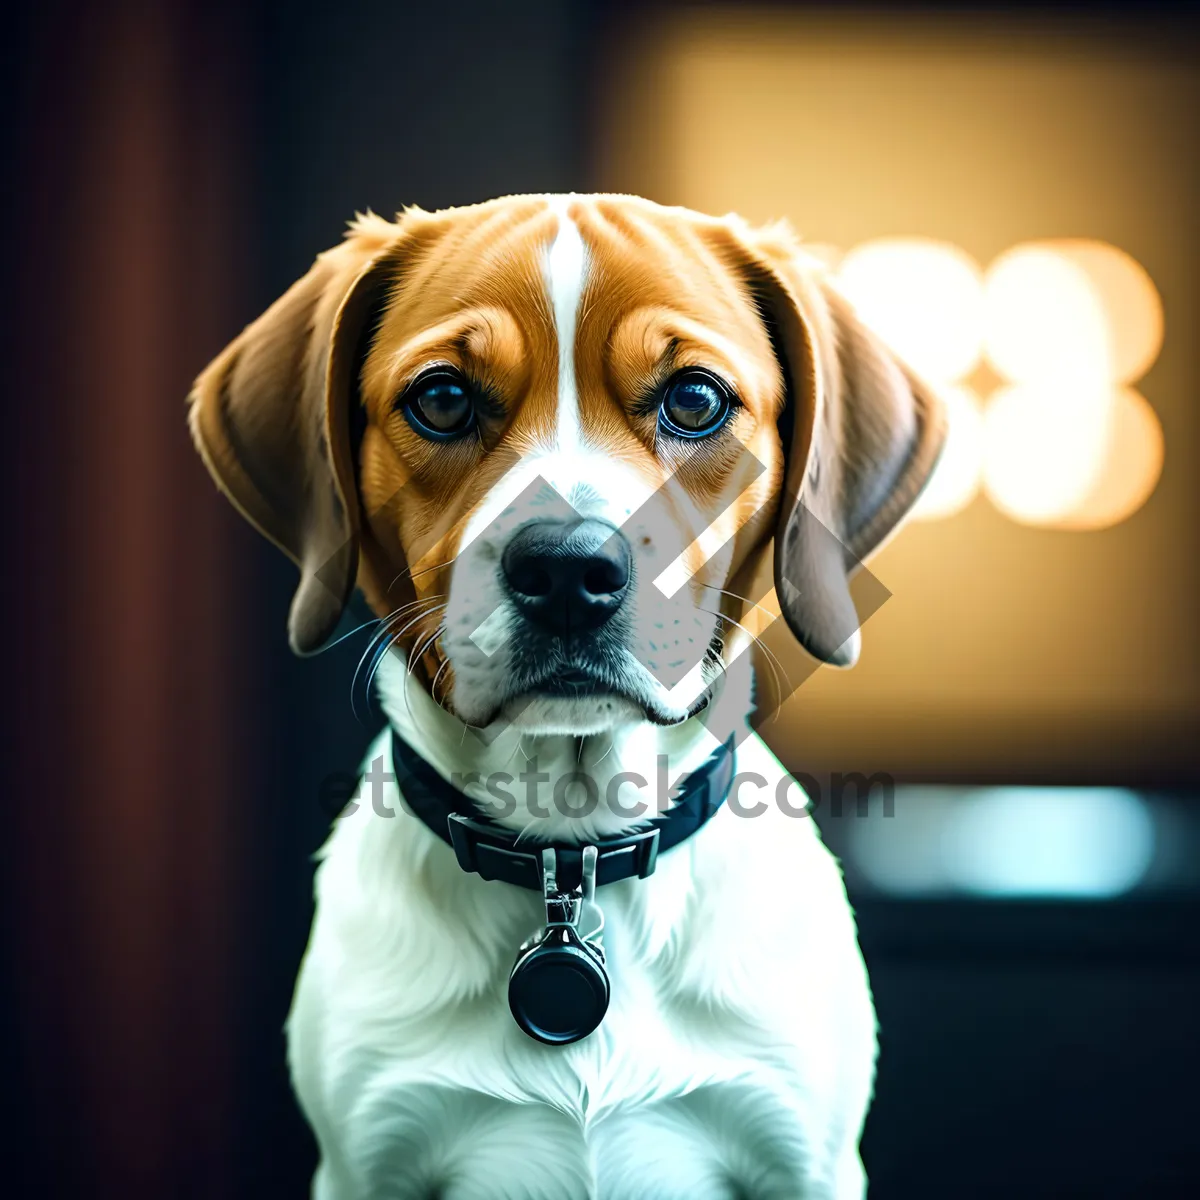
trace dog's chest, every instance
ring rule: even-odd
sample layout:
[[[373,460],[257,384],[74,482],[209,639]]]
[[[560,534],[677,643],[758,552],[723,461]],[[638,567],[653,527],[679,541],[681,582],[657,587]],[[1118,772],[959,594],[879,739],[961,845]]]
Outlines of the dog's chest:
[[[478,1180],[521,1181],[521,1196],[581,1196],[678,1198],[720,1194],[717,1184],[753,1171],[793,1178],[804,1172],[814,1128],[794,1033],[748,1017],[746,1012],[669,994],[672,982],[663,974],[613,953],[613,1005],[597,1033],[570,1047],[547,1047],[529,1040],[513,1023],[501,993],[493,992],[410,1028],[397,1057],[364,1062],[352,1090],[358,1095],[354,1119],[344,1130],[348,1149],[369,1194],[387,1194],[403,1173],[414,1172],[414,1190],[451,1173]],[[752,1167],[743,1161],[747,1146],[757,1146]],[[507,1195],[499,1181],[488,1197]]]

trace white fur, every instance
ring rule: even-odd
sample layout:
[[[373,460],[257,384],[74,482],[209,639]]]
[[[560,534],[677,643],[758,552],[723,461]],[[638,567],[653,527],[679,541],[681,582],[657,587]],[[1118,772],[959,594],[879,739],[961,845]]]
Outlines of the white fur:
[[[660,856],[655,874],[600,889],[613,999],[601,1028],[576,1045],[548,1048],[523,1035],[507,1010],[506,983],[517,947],[541,922],[540,896],[461,872],[449,847],[402,807],[394,781],[362,789],[323,847],[316,882],[317,912],[287,1025],[294,1088],[320,1143],[321,1163],[312,1188],[317,1200],[640,1200],[851,1200],[864,1194],[857,1143],[872,1084],[876,1031],[867,980],[838,869],[810,820],[786,815],[773,799],[786,772],[762,742],[752,735],[738,750],[738,771],[761,775],[770,790],[741,789],[743,805],[767,799],[767,811],[750,820],[728,805],[690,841]],[[582,240],[560,204],[560,227],[546,264],[560,347],[559,413],[554,442],[528,456],[490,495],[472,520],[453,571],[443,643],[456,672],[455,706],[484,710],[503,692],[513,614],[497,581],[500,554],[512,530],[558,503],[620,525],[644,496],[645,484],[582,437],[574,379],[574,326],[588,261]],[[380,670],[380,692],[390,724],[447,778],[537,767],[553,780],[582,767],[603,791],[618,772],[636,771],[649,786],[636,794],[654,803],[661,754],[672,785],[712,753],[714,739],[698,717],[667,728],[643,721],[636,705],[604,698],[546,701],[535,713],[479,733],[440,708],[391,656]],[[688,626],[671,627],[662,590],[646,586],[677,556],[659,528],[634,540],[641,588],[633,634],[671,653],[670,638],[711,637],[712,620],[697,612]],[[568,818],[554,808],[553,782],[513,787],[518,802],[507,823],[557,839],[591,840],[638,824],[601,804],[588,819]],[[717,681],[714,705],[727,724],[745,715],[750,703],[749,655]],[[626,682],[678,717],[685,711],[637,660],[652,654],[644,644],[626,665]],[[367,755],[378,776],[392,772],[388,734]],[[464,790],[487,800],[481,783],[467,781]]]
[[[322,854],[316,888],[318,911],[287,1028],[294,1085],[322,1148],[314,1196],[329,1200],[369,1196],[563,1200],[568,1197],[665,1200],[862,1196],[857,1142],[871,1087],[876,1032],[867,983],[838,869],[809,820],[786,816],[772,800],[784,769],[754,736],[739,749],[738,769],[767,779],[768,811],[751,820],[726,807],[694,839],[661,857],[654,876],[601,889],[613,1003],[599,1031],[576,1045],[552,1049],[527,1039],[508,1014],[505,987],[517,945],[540,923],[537,895],[461,872],[449,848],[402,808],[395,787],[388,784],[380,817],[364,794],[357,809],[339,820]],[[412,691],[418,731],[435,707]],[[389,744],[383,739],[370,751],[390,770]]]
[[[551,204],[558,217],[558,230],[547,259],[547,281],[557,334],[559,360],[556,447],[560,453],[569,453],[579,448],[583,440],[579,409],[575,362],[575,344],[578,313],[587,276],[588,256],[582,236],[568,212],[569,197],[554,197]]]

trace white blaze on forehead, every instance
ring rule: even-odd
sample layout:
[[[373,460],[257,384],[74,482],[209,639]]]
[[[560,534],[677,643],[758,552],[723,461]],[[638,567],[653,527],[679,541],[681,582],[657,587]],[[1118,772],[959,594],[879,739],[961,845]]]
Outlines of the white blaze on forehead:
[[[568,213],[569,196],[550,198],[550,204],[558,218],[558,230],[546,258],[545,271],[555,324],[558,349],[558,377],[556,447],[562,451],[575,451],[583,443],[575,365],[575,347],[578,313],[587,273],[587,250],[579,229]]]

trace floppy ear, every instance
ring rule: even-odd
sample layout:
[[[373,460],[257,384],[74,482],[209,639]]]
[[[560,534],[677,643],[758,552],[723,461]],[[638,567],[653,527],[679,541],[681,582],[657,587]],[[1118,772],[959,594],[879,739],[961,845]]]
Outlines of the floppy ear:
[[[782,612],[794,635],[814,657],[836,666],[853,666],[860,648],[859,622],[849,588],[850,576],[890,535],[915,502],[937,463],[946,435],[942,403],[860,323],[848,302],[823,280],[820,266],[804,254],[789,231],[778,227],[749,237],[752,285],[782,359],[788,394],[780,428],[787,465],[775,538],[775,586]]]
[[[318,650],[335,628],[356,581],[360,521],[350,424],[355,417],[362,342],[389,279],[398,226],[370,216],[357,222],[341,245],[319,256],[310,271],[233,341],[198,377],[190,397],[190,424],[195,443],[213,477],[243,516],[298,564],[302,576],[290,609],[288,627],[291,649],[302,655]]]

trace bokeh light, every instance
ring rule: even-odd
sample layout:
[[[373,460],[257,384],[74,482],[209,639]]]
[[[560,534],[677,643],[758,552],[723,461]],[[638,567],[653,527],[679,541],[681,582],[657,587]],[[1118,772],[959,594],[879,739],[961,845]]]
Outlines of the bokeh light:
[[[998,258],[987,272],[985,285],[988,358],[1013,382],[1035,382],[1058,370],[1077,370],[1082,363],[1116,382],[1135,382],[1157,359],[1163,336],[1162,302],[1147,272],[1130,255],[1107,243],[1079,238],[1019,244]]]
[[[1150,278],[1128,255],[1102,242],[1072,241],[1023,244],[1005,253],[990,267],[985,280],[987,354],[996,368],[1016,384],[992,396],[985,421],[984,475],[988,494],[999,509],[1020,522],[1072,529],[1096,529],[1117,523],[1135,512],[1152,492],[1162,470],[1163,442],[1159,419],[1141,395],[1119,384],[1143,373],[1158,354],[1162,337],[1162,308]]]
[[[837,270],[838,287],[854,305],[859,317],[919,374],[933,383],[952,383],[969,373],[979,357],[983,339],[983,289],[979,268],[966,252],[949,243],[923,239],[881,239],[861,244],[848,253]]]
[[[986,343],[987,355],[1000,374],[1015,383],[1066,384],[1084,379],[1089,384],[1115,380],[1107,314],[1100,296],[1084,269],[1044,243],[1018,246],[1000,256],[988,270],[985,283]]]
[[[1053,524],[1065,519],[1098,484],[1109,443],[1110,390],[1103,385],[1090,387],[1065,381],[1012,386],[992,395],[985,417],[984,481],[988,495],[997,508],[1020,523]]]
[[[858,245],[840,259],[835,278],[863,321],[935,388],[946,402],[949,430],[944,456],[913,514],[916,519],[939,520],[963,510],[982,484],[996,508],[1021,523],[1076,530],[1104,528],[1130,517],[1152,493],[1163,468],[1163,436],[1158,418],[1144,397],[1127,387],[1150,368],[1162,347],[1163,319],[1161,300],[1147,272],[1129,254],[1103,242],[1076,239],[1022,243],[999,256],[982,277],[972,258],[953,245],[928,239],[878,239]],[[984,401],[964,385],[985,356],[1003,385]],[[838,260],[823,246],[825,262]]]
[[[1162,470],[1164,455],[1164,442],[1161,424],[1154,410],[1142,395],[1132,388],[1122,388],[1113,392],[1107,425],[1107,437],[1091,486],[1055,524],[1063,529],[1100,529],[1119,523],[1137,511],[1154,491]]]
[[[1150,815],[1136,793],[1114,788],[1007,788],[980,789],[960,800],[944,830],[939,849],[949,883],[962,891],[995,896],[1068,896],[1096,898],[1124,893],[1143,879],[1154,855],[1154,829]]]
[[[1155,861],[1159,841],[1154,813],[1137,793],[1119,788],[1048,787],[957,788],[944,786],[899,788],[893,814],[877,803],[870,808],[866,818],[849,822],[848,858],[870,886],[887,894],[912,896],[961,895],[1095,899],[1120,895],[1142,884]]]
[[[937,389],[945,405],[948,426],[947,439],[938,465],[912,512],[913,519],[934,520],[951,516],[966,507],[978,492],[981,480],[984,448],[984,425],[980,402],[970,388],[950,385]]]

